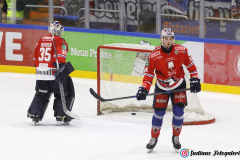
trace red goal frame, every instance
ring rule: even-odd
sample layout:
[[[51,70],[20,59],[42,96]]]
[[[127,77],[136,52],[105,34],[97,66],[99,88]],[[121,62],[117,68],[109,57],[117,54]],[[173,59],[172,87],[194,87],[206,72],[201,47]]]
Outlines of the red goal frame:
[[[131,51],[142,52],[146,52],[150,53],[153,51],[151,50],[145,49],[141,49],[125,48],[118,47],[108,46],[99,46],[97,49],[97,94],[101,96],[100,93],[100,49],[113,49],[118,50]],[[100,106],[100,102],[101,101],[97,100],[97,114],[98,116],[101,115]]]
[[[142,52],[146,52],[150,53],[153,51],[149,49],[142,49],[130,48],[124,47],[108,46],[99,46],[97,49],[97,94],[101,96],[100,89],[100,50],[103,49],[111,49],[118,50],[129,51]],[[196,125],[209,124],[215,122],[215,118],[214,118],[210,120],[201,121],[185,122],[182,124],[187,125]],[[100,108],[100,102],[101,101],[97,100],[97,114],[98,116],[102,115]]]

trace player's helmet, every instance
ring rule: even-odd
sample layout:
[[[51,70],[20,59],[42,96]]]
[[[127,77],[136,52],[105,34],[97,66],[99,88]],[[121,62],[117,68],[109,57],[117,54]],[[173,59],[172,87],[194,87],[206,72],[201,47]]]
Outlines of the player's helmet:
[[[57,36],[62,36],[62,34],[64,30],[64,28],[62,24],[60,23],[62,22],[56,21],[55,21],[51,23],[48,28],[49,33],[53,34]]]
[[[162,39],[166,36],[172,36],[174,39],[174,33],[171,28],[164,28],[161,33],[161,39]]]

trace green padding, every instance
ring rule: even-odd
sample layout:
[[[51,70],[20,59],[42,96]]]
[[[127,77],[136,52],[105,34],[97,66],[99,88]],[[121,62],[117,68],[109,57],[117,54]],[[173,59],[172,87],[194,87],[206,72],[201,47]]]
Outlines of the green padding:
[[[116,74],[127,75],[131,75],[133,68],[137,52],[123,51],[121,51],[104,49],[102,50],[103,54],[101,58],[101,66],[102,72],[107,73]]]
[[[140,41],[143,40],[150,42],[152,45],[159,46],[161,42],[160,39],[156,38],[133,37],[129,36],[112,35],[108,34],[87,33],[81,32],[75,32],[65,31],[63,35],[63,38],[65,38],[69,46],[68,56],[67,57],[67,61],[70,61],[76,70],[97,72],[97,47],[102,45],[116,43],[124,43],[139,44]],[[121,62],[117,62],[115,65],[119,68],[121,66]],[[186,41],[174,41],[180,44],[184,43]],[[137,55],[132,55],[135,56]]]

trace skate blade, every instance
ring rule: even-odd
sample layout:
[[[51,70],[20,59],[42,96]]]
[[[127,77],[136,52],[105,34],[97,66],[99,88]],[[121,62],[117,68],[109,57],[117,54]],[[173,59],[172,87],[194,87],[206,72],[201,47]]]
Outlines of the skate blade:
[[[56,125],[59,126],[63,126],[71,124],[69,122],[65,123],[61,121],[57,121]]]
[[[147,153],[151,153],[153,150],[154,149],[148,149]]]

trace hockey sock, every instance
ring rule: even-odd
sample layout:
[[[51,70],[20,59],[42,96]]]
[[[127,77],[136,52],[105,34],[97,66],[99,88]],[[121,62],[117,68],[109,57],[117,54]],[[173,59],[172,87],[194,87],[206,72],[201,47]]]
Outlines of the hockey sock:
[[[173,133],[174,136],[178,136],[180,135],[183,123],[184,115],[184,107],[177,105],[179,104],[174,104],[173,107],[173,117],[172,121]]]
[[[155,108],[154,112],[155,112],[152,118],[152,125],[151,134],[152,138],[158,138],[159,136],[161,127],[163,122],[163,118],[165,114],[166,110],[166,108],[163,109],[159,110],[156,110]]]

